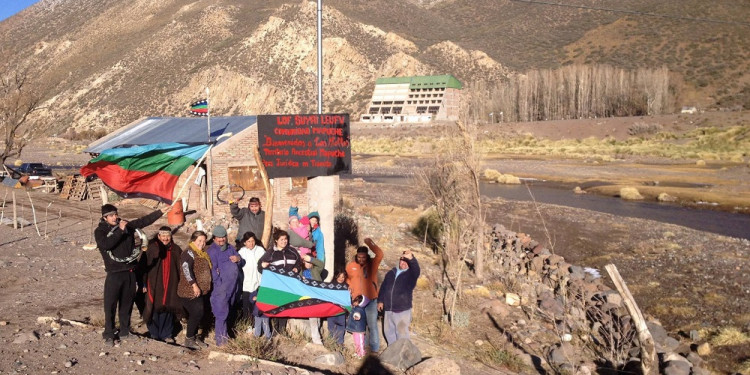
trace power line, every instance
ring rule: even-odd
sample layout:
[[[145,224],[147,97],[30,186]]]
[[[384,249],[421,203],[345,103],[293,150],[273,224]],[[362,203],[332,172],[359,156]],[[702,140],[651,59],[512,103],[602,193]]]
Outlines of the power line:
[[[589,6],[557,3],[534,0],[509,0],[516,2],[564,7],[611,12],[618,13],[630,14],[666,18],[671,19],[703,22],[724,24],[728,24],[746,26],[750,26],[750,22],[731,21],[692,17],[678,16],[671,15],[637,11],[624,9],[619,9],[595,7]]]

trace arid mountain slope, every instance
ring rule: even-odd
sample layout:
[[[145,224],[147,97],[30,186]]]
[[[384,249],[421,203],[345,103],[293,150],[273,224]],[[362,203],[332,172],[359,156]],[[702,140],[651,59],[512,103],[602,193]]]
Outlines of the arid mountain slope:
[[[625,0],[613,5],[590,0],[578,0],[562,6],[514,0],[326,0],[324,12],[324,111],[361,113],[378,76],[451,73],[467,84],[477,79],[496,81],[510,73],[509,69],[520,72],[536,68],[552,68],[571,63],[603,63],[629,68],[667,66],[673,73],[676,104],[723,107],[750,106],[750,75],[744,74],[750,68],[749,3],[724,0],[708,3],[697,0],[679,1]],[[184,115],[188,104],[210,86],[213,114],[222,115],[315,111],[316,105],[316,4],[312,1],[271,0],[267,1],[189,0],[138,1],[42,0],[27,10],[0,23],[0,67],[28,66],[44,92],[46,110],[37,113],[61,132],[66,128],[112,130],[143,116]],[[624,13],[611,10],[624,9],[641,13]]]

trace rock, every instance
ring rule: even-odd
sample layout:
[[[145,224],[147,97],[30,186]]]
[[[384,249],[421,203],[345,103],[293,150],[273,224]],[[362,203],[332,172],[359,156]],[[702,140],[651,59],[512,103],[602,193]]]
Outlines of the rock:
[[[711,354],[711,348],[710,344],[706,342],[706,343],[701,344],[697,347],[696,351],[699,356],[704,357]]]
[[[708,370],[701,367],[695,366],[692,369],[692,375],[710,375],[713,373],[712,372]]]
[[[476,346],[481,346],[485,343],[481,340],[479,339],[474,342],[475,347]]]
[[[403,371],[413,366],[422,360],[422,355],[419,349],[408,339],[401,339],[390,345],[379,355],[381,362],[395,366]]]
[[[126,356],[127,357],[131,355],[131,352],[127,351],[126,350],[123,354],[123,356]]]
[[[663,371],[664,375],[690,375],[690,371],[691,367],[689,362],[685,361],[668,361]]]
[[[7,326],[9,324],[8,321],[0,321],[0,326]]]
[[[664,363],[680,361],[688,363],[692,368],[692,364],[684,357],[679,354],[675,353],[665,353],[665,355],[663,361]]]
[[[145,364],[145,360],[141,360],[143,359],[139,360],[136,363],[141,366]]]
[[[564,342],[553,347],[550,351],[549,356],[549,360],[551,364],[557,365],[568,364],[573,362],[575,352],[573,347],[570,343]]]
[[[60,344],[58,347],[58,349],[67,349],[67,346],[64,344]]]
[[[491,314],[502,320],[508,316],[510,312],[508,305],[499,300],[492,300],[489,304],[489,310]]]
[[[314,359],[314,362],[317,363],[326,365],[335,366],[341,365],[345,363],[345,359],[341,353],[337,352],[325,354],[319,356]]]
[[[432,357],[415,366],[407,372],[407,375],[420,375],[443,374],[460,375],[461,371],[459,366],[453,360],[442,357]]]
[[[50,323],[50,327],[54,330],[59,330],[61,328],[61,324],[59,322],[55,321],[54,321]]]
[[[580,186],[576,186],[573,191],[576,194],[584,194],[587,192],[583,190],[582,190]]]
[[[514,293],[506,293],[505,295],[506,303],[507,305],[514,306],[519,306],[521,303],[521,299],[519,295]]]
[[[702,366],[702,365],[704,361],[697,353],[693,352],[688,353],[688,354],[686,358],[693,366],[694,367],[698,366]]]
[[[149,357],[149,361],[150,360],[154,362],[155,362],[159,359],[158,358],[157,356],[153,356],[153,355]]]
[[[689,333],[689,336],[692,341],[700,341],[700,335],[699,331],[695,330],[691,330]]]
[[[22,344],[30,342],[34,342],[39,340],[39,336],[38,335],[35,331],[31,331],[31,332],[22,333],[17,336],[12,343],[17,344]]]
[[[656,349],[657,353],[664,353],[674,351],[679,345],[679,341],[676,340],[668,335],[665,329],[661,325],[647,320],[646,324],[653,338],[656,345]]]
[[[68,368],[72,367],[73,366],[73,362],[71,361],[66,361],[64,364],[65,367]]]

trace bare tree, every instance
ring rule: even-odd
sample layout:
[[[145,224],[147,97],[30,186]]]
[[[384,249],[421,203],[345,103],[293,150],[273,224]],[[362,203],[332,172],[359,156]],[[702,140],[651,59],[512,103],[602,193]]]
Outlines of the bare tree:
[[[40,97],[30,83],[28,70],[22,69],[11,69],[5,68],[0,73],[0,126],[3,136],[0,148],[0,164],[4,164],[6,159],[19,156],[24,148],[35,135],[41,132],[30,120],[31,113],[39,109]]]

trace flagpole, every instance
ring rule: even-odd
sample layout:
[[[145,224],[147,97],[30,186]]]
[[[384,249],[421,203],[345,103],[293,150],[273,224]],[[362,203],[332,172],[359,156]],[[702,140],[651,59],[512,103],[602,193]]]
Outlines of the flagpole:
[[[197,162],[194,169],[190,173],[175,197],[170,207],[173,207],[180,198],[180,197],[188,183],[190,182],[195,172],[199,169],[201,164],[206,157],[210,152],[213,147],[211,144],[204,154]]]
[[[208,164],[207,183],[209,186],[209,197],[207,203],[209,206],[209,211],[210,215],[214,216],[213,197],[213,180],[212,175],[213,171],[212,164],[212,148],[210,148],[208,154]],[[207,116],[207,122],[208,142],[211,142],[210,118],[211,114],[210,109],[210,99],[209,97],[210,91],[208,87],[206,87]]]

